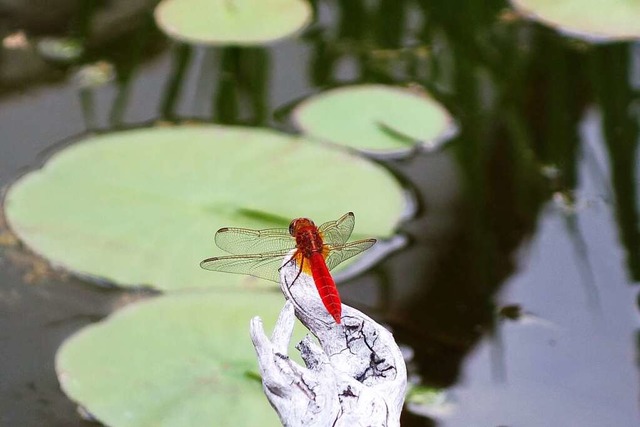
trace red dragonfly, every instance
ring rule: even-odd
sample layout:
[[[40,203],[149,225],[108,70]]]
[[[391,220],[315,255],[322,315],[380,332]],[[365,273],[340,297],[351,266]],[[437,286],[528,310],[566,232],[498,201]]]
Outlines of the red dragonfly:
[[[215,236],[216,246],[232,255],[205,259],[200,263],[201,267],[208,270],[244,274],[279,282],[280,278],[279,270],[285,256],[294,249],[296,250],[292,257],[299,268],[298,277],[302,271],[312,276],[324,306],[338,325],[341,321],[341,303],[335,283],[329,271],[339,264],[369,248],[375,243],[376,239],[369,239],[347,242],[353,230],[355,219],[353,212],[349,212],[337,220],[327,222],[318,227],[308,218],[297,218],[291,222],[288,229],[280,228],[257,230],[225,227],[218,230]]]

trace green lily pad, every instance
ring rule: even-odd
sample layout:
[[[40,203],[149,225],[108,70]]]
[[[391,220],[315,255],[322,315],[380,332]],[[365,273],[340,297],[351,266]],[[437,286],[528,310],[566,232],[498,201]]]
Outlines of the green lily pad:
[[[103,321],[86,327],[65,341],[56,354],[56,371],[63,391],[99,421],[111,427],[131,427],[154,426],[160,427],[237,426],[280,426],[278,419],[262,391],[255,354],[249,335],[249,320],[256,315],[262,316],[267,332],[271,329],[283,304],[283,297],[277,293],[233,292],[208,292],[158,297],[126,307]]]
[[[636,39],[640,37],[640,2],[635,0],[510,0],[514,7],[524,15],[577,37],[586,39],[590,41],[608,41]]]
[[[290,35],[306,26],[313,16],[310,4],[304,0],[164,0],[156,7],[155,18],[158,25],[169,37],[188,43],[218,45],[248,45],[265,44]]]
[[[380,85],[358,85],[338,88],[313,96],[299,104],[293,111],[293,119],[297,127],[306,133],[325,141],[354,148],[371,154],[394,155],[407,154],[418,146],[433,148],[439,145],[442,141],[453,129],[451,117],[443,107],[425,94],[404,88]]]
[[[286,227],[292,218],[306,216],[320,223],[334,219],[351,210],[356,214],[355,237],[390,237],[406,207],[405,194],[396,179],[383,167],[345,151],[266,129],[204,125],[144,128],[89,137],[56,153],[39,169],[25,175],[10,187],[5,198],[5,211],[8,224],[23,242],[53,263],[80,274],[98,277],[123,286],[151,286],[164,291],[222,285],[248,285],[268,282],[246,276],[206,271],[198,267],[201,259],[222,254],[213,241],[214,232],[225,225],[255,228]]]

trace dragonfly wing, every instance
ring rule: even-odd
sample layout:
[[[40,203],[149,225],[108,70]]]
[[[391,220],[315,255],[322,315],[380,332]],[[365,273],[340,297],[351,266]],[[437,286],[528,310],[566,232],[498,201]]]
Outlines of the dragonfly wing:
[[[347,243],[343,245],[334,246],[330,248],[330,252],[325,261],[330,270],[337,266],[339,264],[371,247],[377,241],[374,239],[367,239]]]
[[[277,282],[280,282],[279,268],[288,253],[288,249],[284,251],[277,251],[260,254],[238,255],[214,257],[203,260],[200,264],[202,268],[207,270],[249,275]]]
[[[215,237],[215,242],[218,247],[226,252],[236,255],[243,254],[250,254],[279,251],[287,251],[295,248],[295,240],[289,233],[287,229],[278,228],[259,230],[254,230],[241,228],[225,227],[217,231]]]
[[[355,222],[355,217],[353,213],[349,212],[337,220],[324,223],[318,229],[321,234],[325,244],[334,245],[342,245],[346,243],[350,236],[353,230]]]

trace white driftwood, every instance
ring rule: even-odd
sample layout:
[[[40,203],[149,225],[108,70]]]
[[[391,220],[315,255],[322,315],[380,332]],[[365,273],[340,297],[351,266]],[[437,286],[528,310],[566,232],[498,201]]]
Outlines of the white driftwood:
[[[303,273],[298,276],[298,269],[292,260],[281,268],[281,288],[287,300],[275,327],[271,340],[264,334],[261,318],[255,317],[251,322],[251,337],[258,356],[264,392],[281,419],[283,425],[288,427],[307,426],[347,426],[388,427],[399,426],[399,419],[404,400],[406,385],[406,367],[401,353],[390,332],[359,311],[342,304],[342,324],[336,324],[323,305],[311,277]],[[294,324],[294,311],[299,320],[317,337],[320,347],[308,335],[297,346],[307,367],[302,367],[288,357],[287,352]]]

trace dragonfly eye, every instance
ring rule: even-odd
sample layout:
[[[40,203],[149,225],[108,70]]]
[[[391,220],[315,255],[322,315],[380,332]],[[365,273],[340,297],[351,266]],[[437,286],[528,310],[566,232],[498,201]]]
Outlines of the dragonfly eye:
[[[290,235],[294,236],[295,234],[295,228],[296,220],[292,220],[289,226],[289,231]]]

